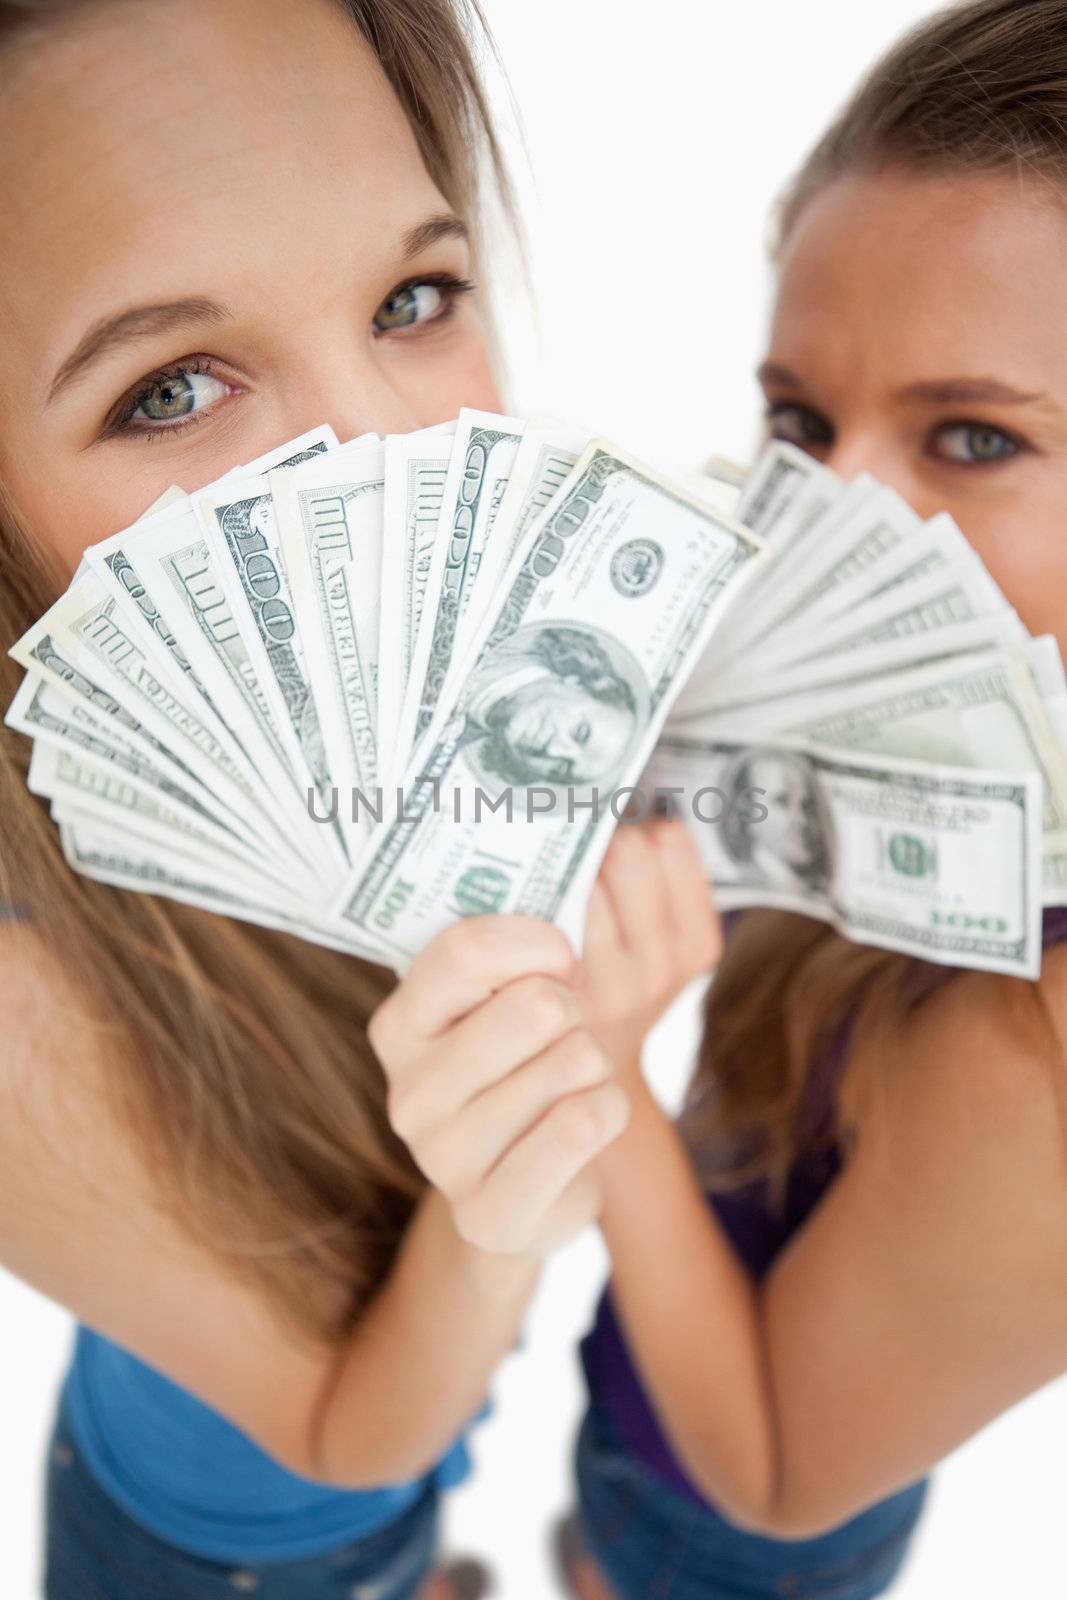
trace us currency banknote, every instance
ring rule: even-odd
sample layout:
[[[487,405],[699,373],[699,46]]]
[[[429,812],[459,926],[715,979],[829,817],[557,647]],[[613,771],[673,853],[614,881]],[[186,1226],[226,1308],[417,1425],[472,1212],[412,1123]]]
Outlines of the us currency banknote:
[[[234,478],[193,498],[197,515],[205,526],[246,656],[270,715],[270,726],[285,747],[286,763],[303,793],[311,786],[325,812],[335,780],[330,768],[300,617],[290,589],[268,473]],[[320,451],[308,450],[282,464],[290,470],[315,461]],[[330,824],[330,834],[348,859],[343,831],[338,824]]]
[[[28,673],[7,718],[33,742],[29,786],[49,805],[74,868],[118,887],[168,896],[404,968],[423,943],[455,916],[516,909],[554,918],[580,946],[586,898],[604,849],[656,746],[698,788],[757,757],[788,812],[791,792],[820,818],[825,881],[776,856],[771,812],[752,830],[751,859],[731,858],[719,836],[708,871],[728,902],[790,905],[860,939],[937,961],[1032,975],[1040,904],[1067,904],[1067,680],[1056,639],[1034,637],[950,517],[921,518],[868,474],[847,483],[788,444],[771,444],[750,474],[657,467],[577,423],[466,411],[450,422],[383,440],[368,434],[343,445],[324,427],[234,468],[214,484],[171,489],[134,524],[89,548],[68,591],[12,651]]]
[[[424,591],[423,613],[415,643],[408,688],[401,711],[397,743],[404,750],[417,744],[429,725],[459,642],[479,570],[521,439],[522,421],[465,409],[458,418],[431,562]]]
[[[526,912],[567,921],[568,899],[576,906],[615,825],[610,800],[639,772],[686,672],[728,601],[731,587],[761,548],[755,538],[636,461],[595,440],[518,549],[471,649],[462,680],[439,706],[430,733],[408,778],[409,809],[387,825],[369,859],[339,896],[336,913],[404,961],[454,916],[476,908]],[[455,814],[465,795],[470,803],[466,818]]]
[[[1042,898],[1042,795],[1039,775],[948,766],[887,756],[867,757],[802,740],[771,740],[751,745],[668,736],[662,739],[643,778],[644,786],[663,795],[694,837],[720,907],[769,906],[819,917],[851,938],[933,961],[1035,977],[1040,970]]]
[[[382,560],[380,614],[391,633],[389,648],[381,652],[378,677],[379,769],[383,782],[388,780],[414,660],[416,645],[436,544],[456,431],[455,421],[407,435],[389,436],[385,442]]]
[[[691,737],[750,742],[780,735],[805,737],[837,750],[863,751],[873,755],[900,756],[959,766],[1037,772],[1042,780],[1043,847],[1049,864],[1045,886],[1046,904],[1056,892],[1057,870],[1054,860],[1067,848],[1067,755],[1037,685],[1031,659],[1033,643],[1024,650],[983,652],[897,674],[880,684],[847,685],[809,695],[799,694],[745,709],[744,714],[686,722]]]
[[[283,551],[298,615],[304,620],[304,651],[309,681],[317,686],[319,718],[329,784],[346,792],[373,787],[378,780],[380,720],[378,710],[381,611],[380,592],[384,542],[384,442],[367,436],[296,468],[285,468],[269,475]],[[338,814],[348,837],[348,855],[353,860],[366,834],[347,807]],[[320,785],[320,799],[325,799],[325,784]]]

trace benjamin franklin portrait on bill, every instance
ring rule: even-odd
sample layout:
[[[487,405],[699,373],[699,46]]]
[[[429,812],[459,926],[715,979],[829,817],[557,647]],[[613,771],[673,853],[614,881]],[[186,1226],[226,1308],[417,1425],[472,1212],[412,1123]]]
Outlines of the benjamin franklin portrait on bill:
[[[532,785],[608,791],[615,784],[647,723],[648,690],[638,664],[615,640],[602,642],[593,629],[583,626],[527,625],[491,653],[473,679],[456,715],[464,720],[458,735],[465,759],[486,792],[506,786],[519,789]]]
[[[826,891],[830,882],[831,819],[810,759],[801,752],[757,747],[741,751],[724,775],[722,785],[727,797],[719,824],[719,836],[729,856],[742,869],[744,882],[784,891]],[[757,804],[767,815],[753,814]]]

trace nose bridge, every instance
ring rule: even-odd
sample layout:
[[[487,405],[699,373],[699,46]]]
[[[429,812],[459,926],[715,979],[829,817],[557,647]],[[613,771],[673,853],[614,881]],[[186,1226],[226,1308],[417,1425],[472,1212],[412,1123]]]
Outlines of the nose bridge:
[[[868,413],[837,421],[834,442],[825,459],[827,464],[847,482],[864,472],[871,474],[882,482],[903,492],[906,478],[905,461],[887,423]]]
[[[398,384],[390,364],[379,359],[372,342],[325,334],[302,348],[299,373],[289,390],[289,401],[295,413],[329,424],[342,442],[371,431],[382,434],[410,432],[421,425],[406,393]]]
[[[834,442],[826,458],[827,464],[846,481],[865,471],[880,476],[879,463],[884,454],[870,425],[852,424],[838,427]]]

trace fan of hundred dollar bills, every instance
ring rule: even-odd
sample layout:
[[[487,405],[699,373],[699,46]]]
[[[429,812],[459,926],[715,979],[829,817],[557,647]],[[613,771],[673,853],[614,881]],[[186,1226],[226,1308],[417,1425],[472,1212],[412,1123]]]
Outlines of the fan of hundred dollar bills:
[[[1033,976],[1040,970],[1042,905],[1067,901],[1067,685],[1054,640],[1031,637],[948,516],[921,521],[895,493],[864,476],[849,484],[789,446],[771,445],[746,483],[654,468],[576,426],[463,411],[456,421],[405,435],[339,442],[320,428],[190,496],[173,489],[135,524],[89,549],[69,589],[11,652],[27,671],[7,721],[33,739],[29,787],[48,799],[72,868],[109,884],[171,897],[405,968],[415,953],[454,917],[493,910],[551,917],[580,945],[586,899],[613,828],[658,801],[691,825],[721,906],[771,905],[815,915],[856,939],[942,962]]]

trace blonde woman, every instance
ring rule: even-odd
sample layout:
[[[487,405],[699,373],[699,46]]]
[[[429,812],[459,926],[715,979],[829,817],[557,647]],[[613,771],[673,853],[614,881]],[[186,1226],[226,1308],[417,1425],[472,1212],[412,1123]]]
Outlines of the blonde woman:
[[[467,1471],[463,1436],[515,1334],[545,1251],[593,1217],[599,1198],[588,1164],[623,1125],[625,1100],[578,1011],[571,949],[546,923],[466,929],[427,955],[397,1044],[382,1023],[404,1127],[414,1104],[399,1079],[415,1059],[451,1086],[427,1181],[390,1125],[388,1084],[367,1037],[368,1021],[392,987],[388,973],[297,941],[79,879],[65,868],[48,815],[26,790],[26,742],[4,729],[0,738],[0,990],[4,997],[0,1092],[0,1260],[75,1313],[80,1324],[49,1458],[47,1600],[174,1600],[246,1592],[271,1600],[458,1595],[455,1582],[432,1573],[438,1493]],[[474,65],[477,10],[452,0],[0,0],[0,700],[17,687],[7,648],[66,585],[85,546],[131,521],[172,481],[191,490],[309,426],[328,421],[341,438],[432,425],[467,405],[500,408],[476,260],[482,156],[500,162]],[[506,1065],[521,1085],[520,1105],[478,1093]],[[435,1003],[425,1003],[426,972],[442,980]]]

